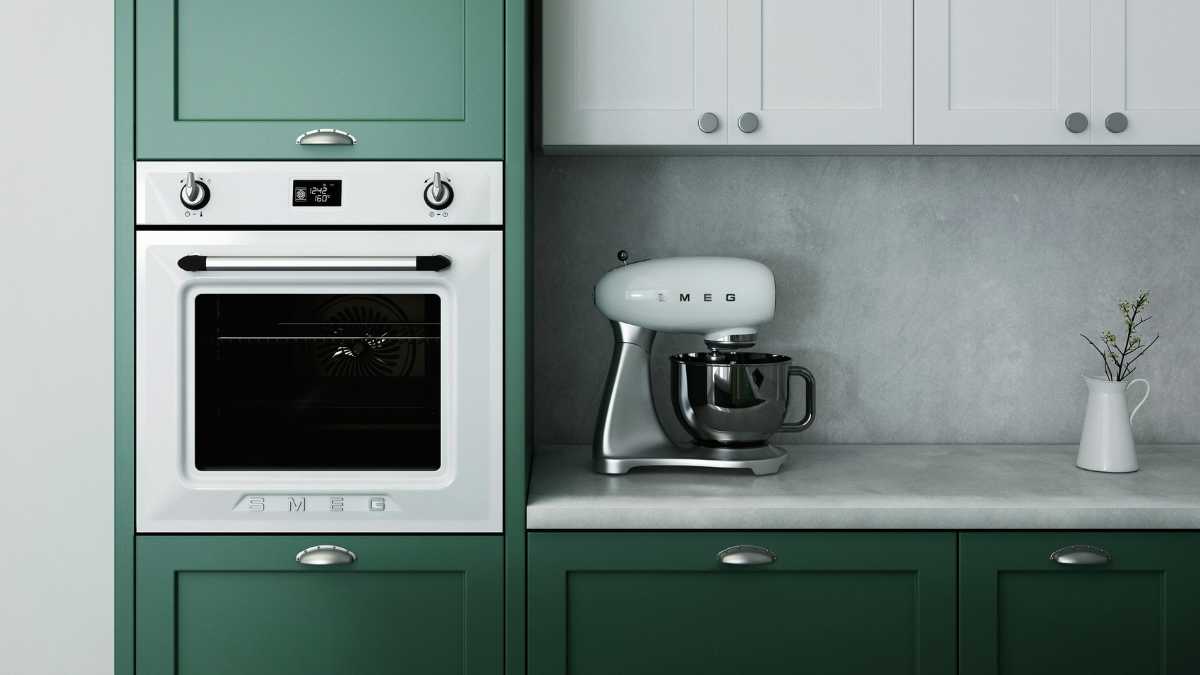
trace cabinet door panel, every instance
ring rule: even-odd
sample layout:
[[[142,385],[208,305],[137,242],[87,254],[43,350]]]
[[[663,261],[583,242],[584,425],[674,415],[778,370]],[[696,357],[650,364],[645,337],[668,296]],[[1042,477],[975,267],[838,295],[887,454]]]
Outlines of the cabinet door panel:
[[[1200,569],[1194,561],[1200,553],[1200,535],[1172,533],[965,533],[960,536],[960,672],[982,675],[1077,672],[1111,675],[1189,672],[1200,656],[1193,632],[1200,618]],[[1100,546],[1113,556],[1108,564],[1093,566],[1062,566],[1050,560],[1050,552],[1074,543]]]
[[[1076,112],[1091,116],[1090,66],[1091,62],[1090,0],[915,0],[915,143],[920,144],[1087,144],[1099,121],[1093,119],[1086,130],[1073,134],[1065,124],[1067,116]]]
[[[220,158],[231,159],[500,158],[502,144],[503,0],[413,0],[405,2],[354,0],[332,4],[318,0],[137,0],[137,157],[144,159]],[[360,142],[354,146],[297,146],[295,140],[306,130],[333,127],[351,132]]]
[[[501,542],[499,537],[184,537],[142,536],[137,543],[137,672],[188,675],[284,675],[352,672],[364,675],[389,675],[401,669],[433,674],[499,674],[501,670]],[[296,552],[316,543],[335,543],[356,552],[358,560],[347,566],[305,567],[293,561]]]
[[[867,672],[946,674],[954,673],[954,538],[952,534],[894,534],[706,533],[532,533],[529,544],[530,675],[584,675],[688,673],[698,675],[756,672],[808,672],[847,675]],[[720,564],[716,552],[736,543],[769,547],[779,558],[769,565],[736,568]]]
[[[1096,143],[1148,145],[1155,144],[1185,145],[1200,144],[1200,44],[1196,36],[1200,26],[1200,3],[1174,0],[1095,0],[1095,29],[1096,61],[1094,69],[1096,96]],[[1129,124],[1123,132],[1115,133],[1105,128],[1104,119],[1115,112],[1126,115]]]
[[[726,102],[725,75],[726,13],[725,0],[545,0],[543,7],[543,143],[547,145],[724,144],[727,124],[723,118]],[[712,134],[700,131],[698,117],[708,111],[723,119]]]
[[[760,145],[811,144],[912,144],[912,58],[913,20],[911,0],[729,0],[729,97],[730,143]],[[747,112],[759,116],[759,127],[749,133],[736,127],[739,116]]]

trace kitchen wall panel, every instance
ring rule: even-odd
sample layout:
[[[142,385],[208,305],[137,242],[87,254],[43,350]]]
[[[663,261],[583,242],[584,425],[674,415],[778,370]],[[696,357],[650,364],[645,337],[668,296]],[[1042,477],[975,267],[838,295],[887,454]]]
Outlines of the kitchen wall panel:
[[[1086,395],[1081,373],[1099,371],[1098,359],[1077,333],[1119,328],[1116,298],[1151,289],[1153,326],[1164,337],[1138,367],[1154,388],[1133,426],[1139,442],[1200,442],[1200,200],[1200,157],[613,157],[537,156],[534,177],[534,339],[535,435],[538,443],[589,443],[612,347],[610,328],[592,304],[592,285],[626,247],[634,259],[674,255],[740,255],[764,261],[777,275],[777,316],[762,332],[759,348],[793,355],[817,375],[817,421],[807,432],[777,438],[786,442],[869,443],[930,442],[1078,442]],[[669,429],[682,438],[668,403],[667,354],[703,347],[698,336],[663,335],[655,347],[655,393]]]

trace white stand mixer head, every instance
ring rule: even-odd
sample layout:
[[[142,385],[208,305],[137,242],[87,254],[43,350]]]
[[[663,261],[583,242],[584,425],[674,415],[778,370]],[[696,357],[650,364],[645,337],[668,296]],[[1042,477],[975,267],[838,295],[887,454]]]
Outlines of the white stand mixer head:
[[[610,320],[658,331],[702,334],[709,346],[746,347],[754,344],[758,326],[774,318],[775,286],[772,272],[763,264],[752,260],[728,257],[673,257],[638,262],[615,268],[601,278],[595,288],[595,305]]]

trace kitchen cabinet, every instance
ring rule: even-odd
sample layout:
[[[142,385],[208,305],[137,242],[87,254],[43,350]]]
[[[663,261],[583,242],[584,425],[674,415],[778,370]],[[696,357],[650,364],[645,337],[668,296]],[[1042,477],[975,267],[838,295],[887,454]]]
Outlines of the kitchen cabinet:
[[[545,0],[542,11],[543,69],[543,143],[547,145],[709,145],[725,143],[729,133],[726,121],[726,0]]]
[[[502,670],[502,538],[497,536],[139,536],[136,545],[136,673],[191,675],[294,675],[298,673],[348,673],[382,675],[403,671],[436,674],[498,675]],[[355,552],[358,560],[346,565],[307,566],[296,563],[296,553],[315,544],[334,544]]]
[[[136,0],[136,158],[141,159],[501,159],[503,152],[504,0],[413,0],[396,3],[360,0],[332,4],[318,0]],[[357,144],[297,144],[300,135],[315,129],[340,129],[353,136]]]
[[[529,675],[584,675],[689,673],[695,675],[761,672],[809,672],[829,674],[891,673],[948,674],[955,672],[955,539],[953,533],[787,533],[761,532],[534,532],[528,538]],[[717,553],[736,545],[762,546],[777,557],[770,564],[732,565],[720,563]],[[756,562],[751,551],[742,553],[743,562]]]
[[[1091,104],[1091,0],[915,0],[915,143],[932,145],[1007,144],[1088,144],[1096,133]],[[1067,119],[1071,116],[1073,130],[1068,128]]]
[[[1193,66],[1200,58],[1200,44],[1194,37],[1200,21],[1200,4],[1164,0],[915,0],[915,140],[916,144],[985,145],[1121,145],[1187,145],[1200,143],[1200,72]]]
[[[912,143],[913,41],[913,17],[911,0],[729,0],[728,62],[730,143],[752,145],[895,145]]]
[[[1016,533],[994,532],[960,534],[959,625],[960,672],[981,675],[1081,672],[1102,675],[1193,672],[1200,661],[1200,641],[1195,640],[1200,613],[1200,533]],[[1051,560],[1051,553],[1072,544],[1098,547],[1112,557],[1107,561],[1093,555],[1090,564],[1062,565]]]
[[[1093,0],[1094,54],[1094,142],[1119,145],[1200,144],[1200,41],[1196,38],[1200,25],[1200,3],[1171,0]]]
[[[687,145],[908,144],[912,142],[912,3],[905,0],[545,0],[543,4],[543,145]]]

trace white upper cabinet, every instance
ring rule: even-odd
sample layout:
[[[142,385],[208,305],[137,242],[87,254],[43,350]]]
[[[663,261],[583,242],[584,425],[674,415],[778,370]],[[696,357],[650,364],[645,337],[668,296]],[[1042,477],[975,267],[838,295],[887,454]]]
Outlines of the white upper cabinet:
[[[728,35],[730,144],[795,145],[912,144],[912,51],[913,27],[912,0],[729,0],[729,28]]]
[[[1200,0],[1093,0],[1094,52],[1095,119],[1094,142],[1104,144],[1156,145],[1161,144],[1184,145],[1200,144]]]
[[[1159,145],[1200,146],[1200,0],[543,0],[543,144],[549,146],[624,145],[693,146],[909,146]]]
[[[908,144],[912,143],[912,0],[543,0],[543,145],[682,145]]]
[[[543,143],[547,145],[690,145],[725,144],[727,137],[726,110],[726,0],[545,0],[543,7]]]
[[[915,0],[915,140],[916,144],[987,145],[1016,144],[1087,144],[1095,133],[1091,110],[1091,9],[1089,0]]]

